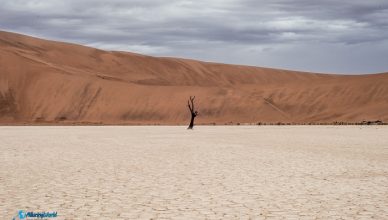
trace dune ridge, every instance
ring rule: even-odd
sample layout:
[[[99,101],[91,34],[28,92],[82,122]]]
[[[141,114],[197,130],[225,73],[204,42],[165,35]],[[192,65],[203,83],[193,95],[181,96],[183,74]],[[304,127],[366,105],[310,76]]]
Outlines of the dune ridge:
[[[45,40],[8,32],[0,31],[0,124],[28,123],[33,124],[50,123],[151,124],[186,124],[189,120],[190,114],[186,106],[186,99],[195,94],[199,113],[198,124],[255,123],[331,123],[335,121],[350,122],[359,122],[365,120],[377,120],[388,121],[388,73],[357,75],[320,74],[247,66],[222,64],[175,58],[155,57],[126,52],[106,51],[74,44]]]

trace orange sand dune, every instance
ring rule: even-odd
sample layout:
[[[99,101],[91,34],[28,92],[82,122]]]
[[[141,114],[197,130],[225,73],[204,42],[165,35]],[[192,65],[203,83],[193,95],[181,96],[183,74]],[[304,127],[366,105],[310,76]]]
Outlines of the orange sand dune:
[[[334,121],[357,122],[364,120],[379,120],[388,121],[388,73],[352,76],[319,74],[255,67],[210,63],[184,59],[151,57],[132,53],[105,51],[73,44],[44,40],[7,32],[0,32],[0,124],[25,123],[92,123],[115,124],[180,124],[187,123],[190,116],[185,102],[190,95],[196,95],[196,105],[200,114],[196,123],[236,123],[279,122],[290,123],[323,122],[330,123]]]

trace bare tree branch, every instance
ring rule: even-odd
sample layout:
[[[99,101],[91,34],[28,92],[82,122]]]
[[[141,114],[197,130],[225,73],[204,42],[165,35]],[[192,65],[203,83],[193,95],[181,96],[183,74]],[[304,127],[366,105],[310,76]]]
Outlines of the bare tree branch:
[[[195,96],[191,97],[190,95],[191,106],[191,110],[194,111],[194,102]]]
[[[190,105],[189,99],[187,103],[188,104],[188,108],[189,108],[192,113],[193,111],[193,110],[191,106]]]

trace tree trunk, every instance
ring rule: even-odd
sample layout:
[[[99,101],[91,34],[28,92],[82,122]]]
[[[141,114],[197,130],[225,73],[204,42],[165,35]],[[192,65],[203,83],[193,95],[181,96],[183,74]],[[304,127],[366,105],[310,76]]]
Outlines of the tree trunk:
[[[196,115],[192,114],[190,123],[188,129],[193,129],[194,125],[194,122],[195,116]]]

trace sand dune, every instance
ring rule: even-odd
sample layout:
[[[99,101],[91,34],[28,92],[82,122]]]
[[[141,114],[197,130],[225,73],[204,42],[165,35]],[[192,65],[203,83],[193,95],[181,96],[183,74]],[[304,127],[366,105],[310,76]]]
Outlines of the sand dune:
[[[379,120],[388,121],[388,73],[353,76],[318,74],[256,67],[221,64],[174,58],[162,58],[124,52],[105,51],[79,45],[44,40],[7,32],[0,32],[0,123],[93,123],[116,124],[184,124],[189,120],[189,113],[186,107],[186,100],[191,95],[196,95],[199,114],[197,123],[223,123],[291,122],[295,123],[343,121],[348,122],[358,122],[364,120]]]

